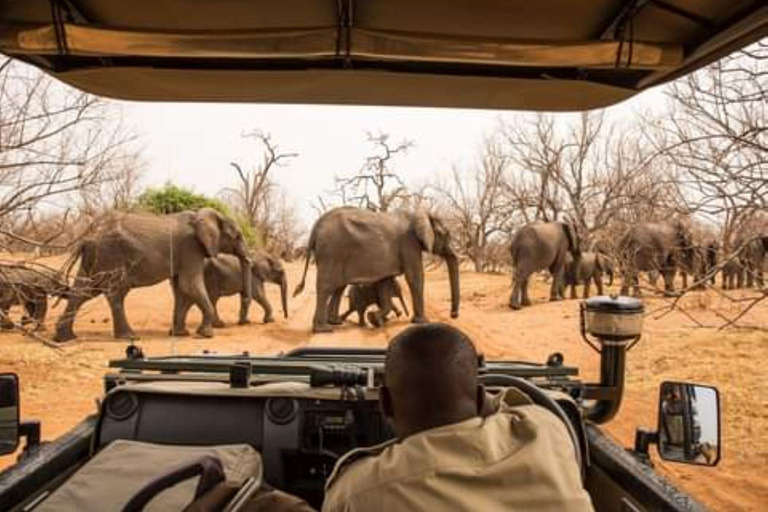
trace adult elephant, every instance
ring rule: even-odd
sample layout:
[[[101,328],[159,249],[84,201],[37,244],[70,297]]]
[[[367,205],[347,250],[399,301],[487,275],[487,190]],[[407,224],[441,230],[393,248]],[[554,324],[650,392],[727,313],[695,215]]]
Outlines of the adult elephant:
[[[246,295],[242,275],[242,268],[240,258],[227,254],[221,254],[214,258],[206,259],[204,273],[206,289],[214,309],[214,327],[224,327],[224,323],[220,318],[217,308],[217,302],[222,297],[237,294],[241,295],[239,318],[238,323],[242,325],[249,323],[248,312],[251,298],[261,306],[264,313],[263,322],[268,323],[274,322],[272,307],[267,298],[264,286],[266,281],[280,286],[282,308],[284,317],[288,317],[287,292],[287,277],[282,262],[277,258],[264,250],[257,250],[252,253],[250,258],[251,296]]]
[[[166,215],[156,215],[145,213],[117,213],[110,216],[96,234],[81,243],[75,256],[81,262],[74,286],[76,292],[69,297],[64,313],[58,320],[54,339],[59,342],[74,339],[73,323],[78,310],[85,302],[101,294],[106,296],[110,305],[113,321],[113,331],[116,338],[136,339],[136,335],[126,319],[124,300],[129,291],[134,288],[153,285],[170,278],[174,296],[173,335],[188,335],[182,321],[182,309],[188,302],[196,305],[203,311],[203,320],[196,333],[204,337],[211,337],[213,333],[214,310],[205,288],[204,277],[204,263],[206,258],[216,256],[220,253],[235,254],[243,263],[242,278],[249,297],[252,292],[247,249],[240,230],[235,222],[209,207],[195,211],[187,211]]]
[[[557,300],[561,297],[564,267],[567,253],[571,254],[574,259],[578,260],[580,256],[580,247],[578,237],[575,229],[572,224],[557,221],[553,222],[543,222],[537,221],[523,226],[515,235],[511,244],[511,250],[513,269],[513,278],[512,291],[509,303],[511,308],[516,310],[531,304],[528,294],[529,279],[533,273],[547,268],[553,277],[550,294],[550,300]]]
[[[628,294],[630,285],[632,285],[635,295],[640,296],[640,291],[638,273],[642,271],[649,272],[660,272],[664,280],[665,294],[670,295],[674,292],[674,278],[678,269],[694,269],[694,249],[691,232],[682,222],[675,220],[656,222],[642,222],[630,228],[621,239],[619,247],[623,278],[621,289],[621,294]]]
[[[310,236],[303,277],[293,295],[299,294],[304,288],[309,261],[314,253],[317,266],[316,289],[316,304],[312,327],[314,332],[329,332],[333,329],[329,321],[329,310],[336,316],[344,288],[350,284],[372,284],[386,278],[404,274],[412,296],[413,313],[412,322],[417,323],[427,322],[424,312],[424,275],[422,252],[427,251],[443,257],[448,267],[451,290],[451,318],[457,317],[459,310],[459,269],[458,258],[450,246],[450,232],[438,218],[424,211],[385,213],[350,207],[340,207],[323,214],[313,226]]]

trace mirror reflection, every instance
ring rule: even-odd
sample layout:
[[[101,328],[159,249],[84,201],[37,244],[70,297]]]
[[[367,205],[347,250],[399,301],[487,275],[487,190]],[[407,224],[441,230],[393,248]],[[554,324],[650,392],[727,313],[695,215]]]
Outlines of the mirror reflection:
[[[719,396],[716,388],[687,383],[665,382],[661,388],[658,434],[659,438],[659,453],[664,460],[712,466],[716,465],[720,457],[719,412]]]
[[[2,374],[0,377],[0,455],[14,452],[18,446],[19,436],[18,378],[13,374]]]

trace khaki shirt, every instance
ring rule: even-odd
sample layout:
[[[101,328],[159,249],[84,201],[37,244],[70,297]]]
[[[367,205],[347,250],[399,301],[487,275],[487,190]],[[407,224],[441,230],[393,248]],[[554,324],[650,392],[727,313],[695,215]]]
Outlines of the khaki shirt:
[[[351,451],[339,461],[327,483],[323,512],[432,511],[495,511],[580,512],[593,510],[589,495],[583,488],[572,442],[562,421],[545,409],[520,398],[520,392],[508,389],[499,402],[498,412],[485,418],[476,417],[462,422],[433,429],[375,447]]]

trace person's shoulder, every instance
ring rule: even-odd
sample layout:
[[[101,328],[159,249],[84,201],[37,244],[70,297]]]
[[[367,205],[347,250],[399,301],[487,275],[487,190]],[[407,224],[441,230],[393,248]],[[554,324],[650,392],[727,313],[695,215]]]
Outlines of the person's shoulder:
[[[333,470],[326,482],[325,487],[327,493],[340,480],[342,476],[346,479],[351,477],[362,469],[362,467],[371,464],[377,456],[397,442],[393,439],[375,446],[354,449],[348,452],[337,461]]]

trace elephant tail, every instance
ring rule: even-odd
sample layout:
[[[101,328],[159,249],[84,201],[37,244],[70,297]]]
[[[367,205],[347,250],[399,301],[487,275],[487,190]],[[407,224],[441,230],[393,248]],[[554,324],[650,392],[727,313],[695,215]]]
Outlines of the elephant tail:
[[[305,260],[305,265],[301,281],[299,282],[294,291],[293,298],[303,292],[305,285],[306,277],[310,261],[315,248],[316,234],[316,229],[313,227],[307,247],[307,250]]]
[[[82,244],[78,244],[73,252],[69,255],[60,269],[59,274],[64,282],[68,282],[70,274],[75,265],[82,257],[83,250]]]

